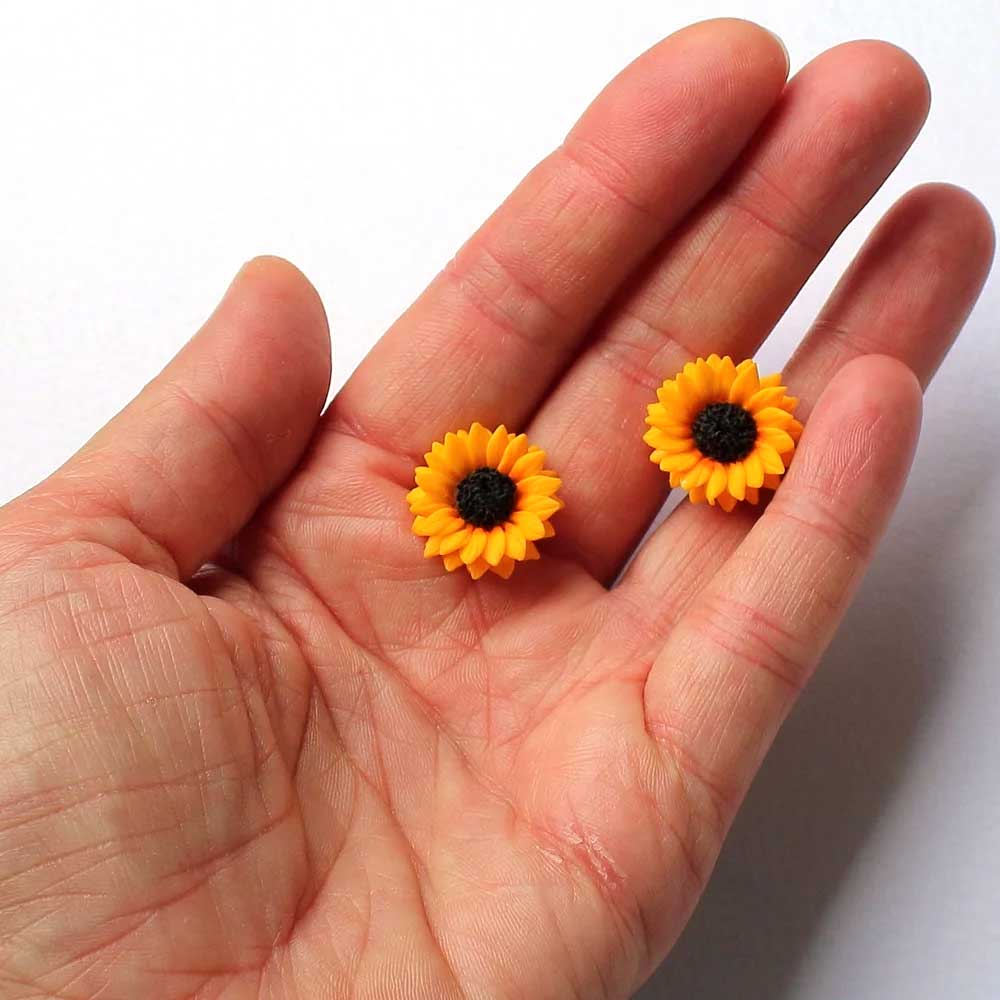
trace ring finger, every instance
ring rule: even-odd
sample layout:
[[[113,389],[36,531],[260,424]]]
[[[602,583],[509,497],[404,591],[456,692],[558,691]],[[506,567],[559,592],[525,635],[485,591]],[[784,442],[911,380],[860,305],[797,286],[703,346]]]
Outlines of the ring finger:
[[[805,416],[835,372],[861,354],[886,354],[907,365],[925,387],[962,326],[983,285],[991,263],[994,239],[990,219],[979,202],[965,191],[946,185],[926,185],[907,194],[889,211],[857,257],[784,371],[801,402],[798,412]],[[741,504],[730,514],[685,503],[658,529],[640,551],[618,589],[623,600],[651,602],[659,611],[652,629],[654,637],[664,633],[723,561],[735,550],[758,515],[759,510]]]

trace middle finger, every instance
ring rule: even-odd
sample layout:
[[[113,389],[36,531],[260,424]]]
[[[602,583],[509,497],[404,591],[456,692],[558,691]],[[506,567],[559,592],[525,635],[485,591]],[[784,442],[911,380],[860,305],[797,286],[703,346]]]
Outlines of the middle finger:
[[[605,328],[565,377],[530,429],[562,474],[566,509],[560,514],[559,537],[550,544],[582,561],[599,580],[612,579],[660,506],[669,487],[666,476],[651,464],[643,439],[645,404],[654,398],[656,386],[698,355],[731,354],[738,361],[754,352],[837,237],[889,175],[921,127],[930,101],[926,80],[918,65],[904,52],[883,42],[855,42],[827,51],[802,70],[790,84],[759,137],[726,180],[684,228],[656,254],[640,280],[609,311]]]

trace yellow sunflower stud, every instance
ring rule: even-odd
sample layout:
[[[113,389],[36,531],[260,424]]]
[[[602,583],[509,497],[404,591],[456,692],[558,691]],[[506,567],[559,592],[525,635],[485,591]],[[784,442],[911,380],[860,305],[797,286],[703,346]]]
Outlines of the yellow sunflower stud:
[[[477,422],[468,429],[446,434],[443,443],[435,442],[425,457],[426,465],[415,469],[416,487],[406,495],[414,517],[413,533],[426,538],[424,557],[441,557],[448,572],[464,566],[474,580],[490,571],[508,579],[519,562],[540,558],[535,541],[555,535],[549,518],[564,506],[556,494],[562,482],[554,472],[545,468],[545,451],[528,444],[525,434],[513,435],[502,425],[492,432]]]
[[[707,502],[731,512],[739,500],[757,504],[760,488],[776,489],[791,459],[803,428],[793,415],[799,400],[786,394],[780,373],[760,378],[755,363],[747,359],[736,366],[730,357],[712,356],[687,363],[675,378],[665,381],[657,391],[658,401],[649,405],[644,440],[653,449],[649,459],[670,475],[671,486],[685,489],[693,503]]]

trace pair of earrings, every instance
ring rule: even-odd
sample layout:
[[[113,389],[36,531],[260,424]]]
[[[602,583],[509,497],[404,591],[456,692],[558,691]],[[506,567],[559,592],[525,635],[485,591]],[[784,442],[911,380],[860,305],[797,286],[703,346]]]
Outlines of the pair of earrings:
[[[666,380],[657,391],[657,401],[647,407],[645,442],[651,449],[650,460],[670,476],[670,486],[684,489],[693,503],[705,502],[729,512],[741,501],[758,504],[760,489],[776,489],[793,455],[803,425],[793,416],[798,400],[788,395],[780,374],[761,377],[751,359],[736,365],[730,357],[712,356],[687,363],[676,377]],[[508,579],[519,562],[540,558],[536,542],[556,534],[550,520],[564,505],[557,495],[562,482],[555,471],[546,468],[546,453],[501,425],[492,431],[477,422],[468,429],[449,433],[425,455],[426,464],[415,470],[416,487],[407,494],[415,534],[425,538],[424,556],[441,557],[448,572],[463,566],[475,580],[489,571]]]

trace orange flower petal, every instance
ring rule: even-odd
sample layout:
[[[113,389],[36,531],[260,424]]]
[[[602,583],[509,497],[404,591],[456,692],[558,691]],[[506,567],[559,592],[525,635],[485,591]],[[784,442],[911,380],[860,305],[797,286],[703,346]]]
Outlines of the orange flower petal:
[[[468,452],[464,440],[457,434],[450,432],[445,436],[443,447],[444,457],[449,469],[458,477],[465,475],[470,470]]]
[[[652,428],[644,433],[643,440],[652,448],[659,450],[664,454],[668,452],[673,444],[680,441],[686,441],[688,449],[694,447],[693,440],[691,436],[690,428],[685,429],[681,435],[667,434],[657,428]]]
[[[443,555],[443,563],[447,572],[452,572],[459,567],[463,565],[460,556],[457,552],[452,552]]]
[[[507,554],[516,560],[523,560],[525,555],[526,547],[526,540],[524,534],[517,525],[508,522],[504,527]]]
[[[694,363],[697,370],[697,379],[700,389],[702,400],[708,400],[720,393],[719,376],[719,367],[721,360],[718,355],[712,355],[710,359],[704,360],[700,359]]]
[[[797,422],[793,416],[786,411],[777,407],[772,406],[763,409],[754,414],[755,420],[760,428],[769,427],[777,427],[781,429],[786,429]]]
[[[675,440],[685,440],[691,438],[691,425],[689,421],[688,423],[675,425],[655,425],[648,431],[644,433],[654,438],[652,441],[646,441],[655,447],[659,441],[664,443]]]
[[[496,429],[491,436],[486,451],[486,465],[490,467],[496,468],[501,460],[510,437],[504,425],[500,424]]]
[[[765,388],[761,389],[752,395],[745,405],[749,412],[755,415],[762,410],[778,405],[784,397],[785,391],[783,386],[778,385],[777,387]]]
[[[679,485],[686,490],[707,484],[715,467],[715,462],[707,458],[702,458],[696,466],[691,470],[680,480]]]
[[[756,365],[751,361],[742,364],[739,368],[736,376],[729,390],[729,401],[737,405],[746,406],[752,397],[759,390],[759,379]]]
[[[767,426],[759,429],[759,433],[758,440],[765,442],[777,451],[779,456],[784,453],[791,454],[795,448],[795,443],[791,437],[784,431],[775,427]]]
[[[461,527],[463,522],[454,516],[453,511],[449,508],[443,508],[428,516],[417,516],[414,520],[412,528],[413,533],[422,536],[428,536],[440,533],[446,534]]]
[[[493,572],[504,579],[509,579],[513,572],[516,566],[516,561],[509,556],[504,556],[498,564],[490,567]]]
[[[676,382],[682,403],[688,412],[699,408],[705,401],[707,395],[703,389],[698,378],[697,369],[692,365],[688,365],[682,373],[677,376]],[[688,368],[692,369],[689,375]],[[673,411],[679,413],[684,411]]]
[[[515,511],[511,517],[511,522],[518,527],[528,542],[544,537],[544,527],[540,518],[534,513],[527,511]]]
[[[488,535],[486,545],[484,551],[484,557],[489,564],[493,567],[497,566],[505,556],[506,552],[506,538],[504,528],[499,525],[491,529]]]
[[[545,451],[528,443],[527,436],[511,434],[503,424],[492,430],[477,421],[468,428],[446,433],[442,442],[434,442],[425,456],[426,465],[414,469],[415,486],[405,494],[413,518],[411,531],[424,539],[423,553],[426,558],[440,557],[446,570],[453,571],[463,564],[474,580],[491,571],[504,578],[509,577],[517,561],[539,558],[533,540],[554,536],[555,530],[549,521],[565,505],[557,495],[562,483],[557,473],[545,467]],[[517,482],[515,510],[507,522],[485,529],[464,520],[455,508],[456,486],[473,471],[479,468],[495,469]]]
[[[470,536],[460,552],[462,561],[468,565],[475,563],[482,555],[485,549],[488,535],[484,529],[478,527],[473,529]]]
[[[517,509],[523,511],[529,511],[536,514],[542,521],[546,520],[562,508],[561,502],[554,498],[537,495],[530,495],[519,500]]]
[[[727,467],[720,463],[715,463],[715,466],[710,476],[706,490],[706,498],[711,505],[716,499],[725,489],[728,482],[728,476]]]
[[[437,501],[428,501],[423,503],[415,504],[410,504],[410,512],[415,515],[428,516],[442,509],[446,509],[456,514],[450,504]]]
[[[659,450],[665,454],[677,454],[695,450],[695,444],[693,439],[689,435],[682,438],[675,438],[663,435],[661,441],[658,445]]]
[[[453,472],[447,459],[445,449],[442,443],[436,441],[432,446],[430,451],[424,455],[426,465],[434,470],[442,472],[449,476],[453,476]]]
[[[486,466],[487,448],[491,438],[491,432],[480,423],[476,422],[471,426],[466,444],[469,456],[470,469]]]
[[[490,568],[488,563],[483,559],[479,559],[470,564],[466,564],[466,568],[473,580],[477,580],[483,576]]]
[[[755,453],[760,459],[765,473],[770,473],[780,475],[784,473],[785,467],[777,451],[767,443],[759,440],[755,449]]]
[[[447,555],[451,553],[457,553],[466,543],[472,533],[473,528],[466,526],[457,530],[443,538],[440,548],[441,555]]]
[[[529,450],[516,461],[507,474],[516,481],[536,476],[545,466],[545,453],[540,450]]]
[[[528,495],[551,496],[557,492],[561,485],[561,480],[555,476],[545,475],[534,475],[521,480],[518,484],[518,492],[522,495]]]
[[[683,486],[695,503],[706,501],[730,511],[739,501],[755,498],[766,477],[780,476],[791,460],[802,425],[791,415],[796,399],[788,395],[780,373],[761,377],[755,362],[751,358],[735,364],[731,356],[714,354],[687,362],[675,377],[664,382],[657,390],[657,401],[648,405],[645,421],[649,429],[643,433],[643,439],[650,448],[650,460],[669,476],[671,487]],[[693,439],[691,427],[695,414],[709,402],[728,402],[749,410],[758,428],[753,452],[741,463],[719,463],[702,454]]]
[[[454,477],[438,470],[434,470],[427,467],[420,467],[415,470],[414,478],[417,485],[429,496],[438,496],[443,497],[450,494],[454,481]]]
[[[659,403],[668,411],[672,409],[681,411],[684,407],[680,392],[675,381],[671,380],[662,384],[657,390],[657,398]]]
[[[727,355],[720,360],[716,367],[716,393],[725,399],[728,399],[733,383],[737,376],[737,369],[731,357]]]
[[[660,461],[659,465],[662,471],[670,471],[685,472],[697,465],[701,458],[700,452],[692,451],[676,455],[667,455]]]
[[[515,463],[528,449],[528,441],[526,435],[521,434],[510,438],[500,461],[496,467],[498,471],[508,474]]]
[[[746,490],[746,471],[743,462],[735,462],[729,465],[727,491],[737,501],[745,499]]]

